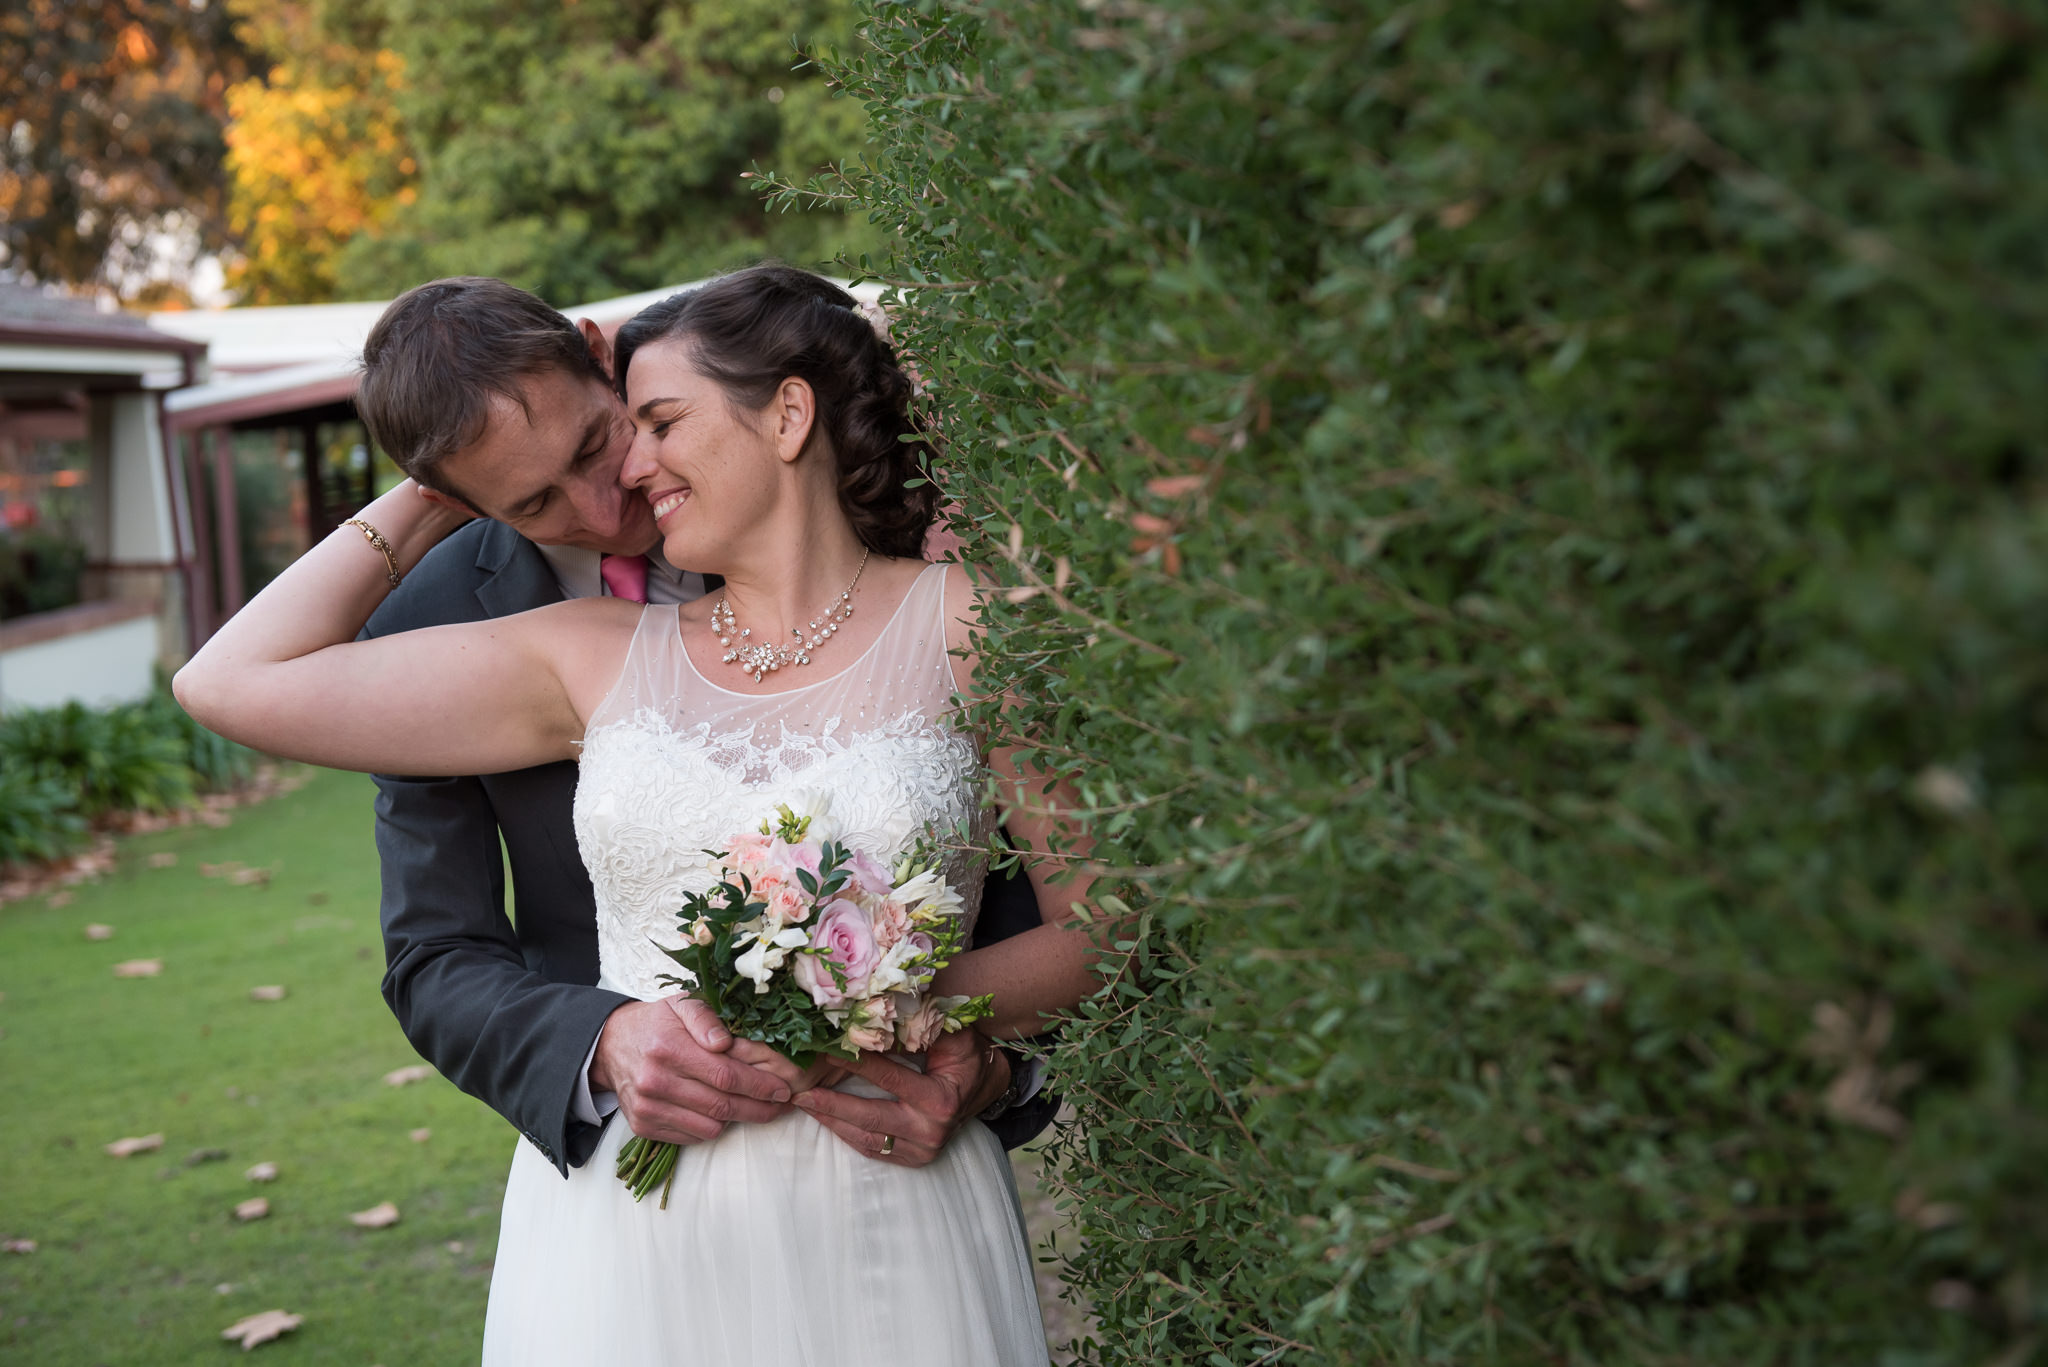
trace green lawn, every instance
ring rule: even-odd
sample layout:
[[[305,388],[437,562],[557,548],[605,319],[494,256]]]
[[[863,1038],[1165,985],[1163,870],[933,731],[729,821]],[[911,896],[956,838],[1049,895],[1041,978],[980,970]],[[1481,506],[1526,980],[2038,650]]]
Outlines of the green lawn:
[[[0,909],[0,1239],[35,1239],[36,1253],[0,1256],[0,1361],[57,1365],[217,1363],[240,1354],[218,1334],[236,1319],[274,1306],[305,1315],[301,1329],[259,1350],[269,1362],[423,1365],[476,1361],[504,1172],[516,1138],[509,1125],[438,1077],[398,1089],[381,1081],[386,1072],[418,1061],[382,1002],[369,780],[325,772],[292,796],[237,811],[225,830],[197,825],[122,841],[118,871],[53,908],[43,896]],[[267,885],[233,885],[199,868],[229,860],[274,871]],[[163,1132],[163,1149],[117,1161],[102,1151],[110,1140]],[[403,1215],[391,1229],[361,1231],[347,1217],[388,1199]],[[160,977],[117,980],[115,962],[161,958]],[[272,1203],[268,1219],[237,1223],[233,1206],[258,1194]],[[279,1179],[260,1187],[242,1175],[260,1160],[278,1164]],[[251,1001],[249,988],[273,983],[289,989],[282,1002]],[[110,941],[85,938],[92,922],[116,928]],[[224,1149],[225,1159],[187,1164],[191,1155]],[[174,866],[152,869],[149,855],[176,854]]]
[[[0,1239],[35,1239],[34,1254],[0,1254],[0,1363],[154,1366],[239,1359],[219,1331],[245,1316],[276,1307],[305,1316],[300,1329],[260,1348],[266,1362],[428,1367],[477,1361],[505,1169],[516,1138],[506,1122],[438,1077],[396,1089],[383,1075],[417,1061],[377,992],[381,966],[369,780],[325,771],[293,795],[235,812],[230,828],[187,827],[122,841],[117,871],[55,907],[43,896],[0,908]],[[1029,1154],[1018,1154],[1017,1173],[1035,1235],[1058,1224]],[[1055,1343],[1083,1329],[1047,1267],[1040,1288]],[[163,1133],[162,1149],[117,1160],[102,1152],[116,1138]],[[397,1226],[365,1232],[347,1218],[386,1200],[402,1212]],[[201,868],[229,862],[273,871],[268,884],[236,885]],[[115,963],[160,958],[159,977],[117,980]],[[272,1203],[269,1218],[240,1224],[234,1205],[259,1194]],[[280,1168],[276,1182],[257,1186],[243,1172],[266,1160]],[[284,1001],[251,1001],[256,985],[284,985]],[[111,940],[86,938],[91,923],[115,927]],[[224,1159],[187,1163],[204,1150],[225,1151]]]

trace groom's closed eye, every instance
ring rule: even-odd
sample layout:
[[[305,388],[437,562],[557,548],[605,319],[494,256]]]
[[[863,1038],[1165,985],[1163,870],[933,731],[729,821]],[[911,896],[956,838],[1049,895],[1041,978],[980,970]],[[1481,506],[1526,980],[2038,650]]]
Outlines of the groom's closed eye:
[[[604,424],[598,424],[586,433],[585,440],[571,459],[565,474],[572,475],[604,453],[607,446]],[[552,502],[556,489],[551,486],[540,491],[514,510],[514,515],[523,520],[537,516]]]

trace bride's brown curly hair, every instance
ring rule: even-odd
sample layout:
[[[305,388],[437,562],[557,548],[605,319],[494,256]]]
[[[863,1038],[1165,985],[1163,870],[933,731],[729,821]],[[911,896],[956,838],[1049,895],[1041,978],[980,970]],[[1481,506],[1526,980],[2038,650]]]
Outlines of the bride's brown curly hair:
[[[878,334],[854,297],[824,278],[787,265],[765,264],[734,272],[650,306],[622,325],[616,337],[614,374],[622,398],[633,353],[652,343],[684,338],[695,369],[721,386],[733,404],[754,413],[768,404],[785,378],[803,378],[816,394],[818,413],[811,440],[822,430],[837,462],[839,502],[864,545],[879,554],[918,559],[938,505],[939,491],[929,477],[931,446],[910,409],[912,385],[888,341]]]

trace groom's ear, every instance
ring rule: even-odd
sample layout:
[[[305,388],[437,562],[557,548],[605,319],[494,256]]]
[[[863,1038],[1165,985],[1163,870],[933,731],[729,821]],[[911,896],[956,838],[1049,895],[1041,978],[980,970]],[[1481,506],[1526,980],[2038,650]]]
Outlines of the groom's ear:
[[[608,381],[616,382],[614,371],[614,354],[611,343],[599,325],[587,318],[577,319],[575,324]]]

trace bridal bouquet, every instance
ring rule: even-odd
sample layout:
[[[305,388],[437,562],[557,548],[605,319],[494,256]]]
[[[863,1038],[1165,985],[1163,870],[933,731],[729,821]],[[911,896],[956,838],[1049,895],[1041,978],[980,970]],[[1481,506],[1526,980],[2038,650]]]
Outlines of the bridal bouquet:
[[[684,973],[660,978],[709,1004],[735,1036],[763,1041],[805,1067],[821,1053],[856,1059],[861,1051],[923,1051],[938,1037],[990,1014],[990,997],[934,996],[929,984],[964,940],[964,904],[940,873],[935,841],[923,837],[887,870],[865,853],[810,834],[815,818],[784,805],[756,831],[736,834],[722,851],[709,851],[720,877],[706,892],[687,895],[677,915],[685,943],[663,951]],[[638,1200],[660,1184],[664,1209],[676,1161],[676,1146],[635,1136],[621,1146],[616,1171]]]

